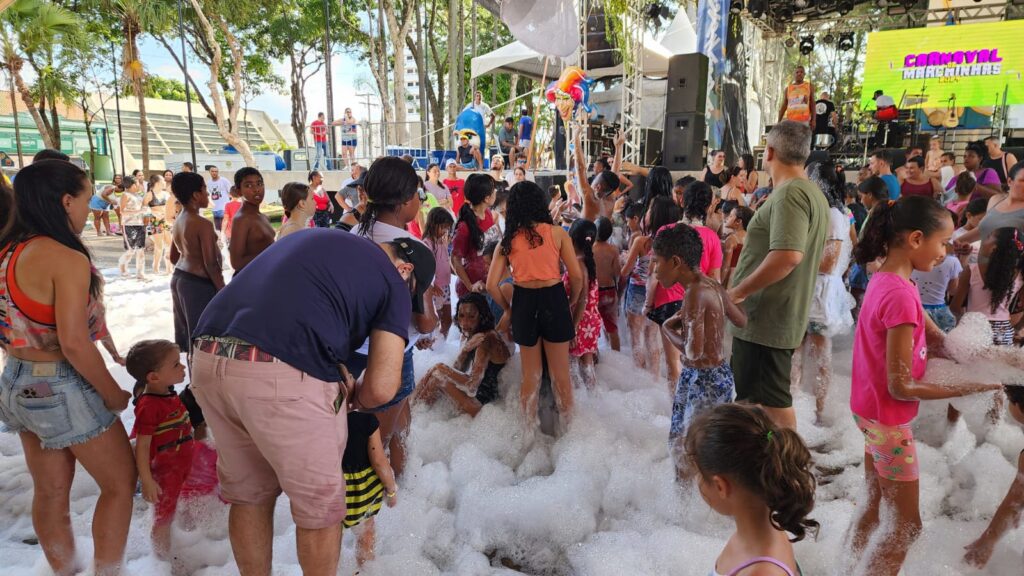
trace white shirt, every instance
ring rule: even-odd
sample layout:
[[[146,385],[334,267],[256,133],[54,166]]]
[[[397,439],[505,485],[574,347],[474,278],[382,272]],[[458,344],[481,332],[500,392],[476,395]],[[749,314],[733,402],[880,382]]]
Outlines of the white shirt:
[[[212,203],[212,210],[221,212],[225,210],[225,206],[229,200],[231,185],[225,177],[220,177],[216,180],[210,179],[207,180],[207,187]]]
[[[911,280],[917,285],[923,305],[944,305],[946,301],[947,290],[950,282],[959,276],[962,271],[962,265],[957,257],[950,254],[938,265],[934,266],[930,272],[912,271]]]
[[[482,100],[479,104],[471,103],[466,106],[464,110],[472,109],[481,115],[483,119],[485,125],[489,124],[490,118],[493,114],[492,109],[485,103]]]

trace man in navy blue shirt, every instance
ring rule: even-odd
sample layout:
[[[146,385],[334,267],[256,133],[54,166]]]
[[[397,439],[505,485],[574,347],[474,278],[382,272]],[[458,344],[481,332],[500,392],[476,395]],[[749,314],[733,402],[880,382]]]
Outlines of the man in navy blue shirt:
[[[347,437],[347,410],[372,408],[387,403],[397,392],[414,299],[421,301],[433,278],[435,263],[430,249],[405,237],[380,244],[334,229],[310,229],[288,236],[262,252],[209,303],[196,328],[191,385],[217,441],[222,497],[231,504],[229,530],[236,562],[242,574],[270,574],[274,506],[281,491],[288,495],[296,528],[298,557],[304,573],[335,573],[339,560],[342,521],[346,515],[345,484],[340,468]],[[368,366],[358,384],[345,367],[352,353],[369,338]]]

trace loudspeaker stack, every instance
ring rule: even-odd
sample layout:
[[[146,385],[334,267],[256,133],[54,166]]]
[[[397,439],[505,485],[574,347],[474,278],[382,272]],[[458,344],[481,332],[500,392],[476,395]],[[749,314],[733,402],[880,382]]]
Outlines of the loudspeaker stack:
[[[665,128],[663,134],[663,165],[670,170],[687,171],[700,170],[704,164],[703,144],[706,132],[705,116],[708,75],[708,58],[702,54],[686,54],[671,57],[669,61],[668,80],[665,120]]]

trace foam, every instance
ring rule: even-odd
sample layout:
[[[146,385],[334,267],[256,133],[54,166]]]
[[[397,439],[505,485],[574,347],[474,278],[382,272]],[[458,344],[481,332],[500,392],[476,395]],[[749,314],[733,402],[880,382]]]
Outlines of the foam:
[[[597,367],[598,385],[594,391],[577,390],[576,415],[568,433],[557,438],[539,434],[531,444],[522,436],[518,392],[520,373],[517,356],[502,373],[499,385],[504,398],[485,407],[475,419],[457,413],[446,400],[413,410],[406,475],[401,479],[398,506],[384,509],[377,518],[377,557],[360,572],[366,576],[551,574],[612,575],[707,574],[732,530],[729,521],[710,510],[694,488],[678,489],[666,446],[671,404],[664,382],[633,366],[629,350],[619,353],[602,349]],[[916,425],[922,469],[921,505],[925,526],[921,540],[911,549],[904,572],[908,576],[974,574],[959,563],[965,546],[982,532],[1008,486],[1024,436],[1019,426],[1004,419],[983,429],[972,424],[973,413],[984,414],[981,406],[969,406],[961,422],[951,427],[945,420],[946,402],[924,402]],[[823,525],[818,539],[797,543],[794,548],[805,574],[834,574],[846,532],[863,498],[863,438],[849,417],[850,337],[836,337],[832,361],[834,373],[825,414],[830,426],[813,426],[814,397],[802,391],[794,391],[800,430],[812,450],[820,477],[814,516]],[[30,517],[31,485],[17,436],[0,434],[0,565],[5,575],[49,574],[39,547],[21,543],[33,533]],[[108,321],[120,350],[143,337],[169,337],[173,333],[167,277],[155,277],[148,283],[114,278],[107,287]],[[173,531],[177,553],[187,560],[187,572],[199,576],[237,574],[227,535],[226,507],[208,501],[197,529],[185,533],[179,520]],[[157,561],[149,549],[150,506],[137,500],[128,543],[126,574],[168,575],[170,565]],[[99,490],[84,470],[78,470],[72,490],[71,518],[83,563],[91,552],[90,520]],[[275,510],[274,574],[299,575],[288,499],[282,496]],[[984,574],[1019,574],[1024,529],[1017,528],[1001,540]],[[448,341],[416,354],[416,372],[421,377],[435,361],[451,361],[458,352],[458,333],[454,329]],[[979,333],[951,335],[953,357],[981,353],[980,324],[968,322]],[[354,534],[345,534],[341,574],[355,571]],[[991,360],[973,360],[963,378],[991,377]],[[132,380],[103,353],[117,381],[128,390]],[[121,420],[130,428],[134,416],[127,410]],[[932,361],[928,372],[950,368]]]

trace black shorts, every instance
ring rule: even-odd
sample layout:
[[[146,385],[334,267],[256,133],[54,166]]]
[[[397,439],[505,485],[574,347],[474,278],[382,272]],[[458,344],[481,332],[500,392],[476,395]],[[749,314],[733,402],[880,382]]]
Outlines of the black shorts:
[[[524,346],[535,346],[539,339],[553,343],[569,342],[576,336],[566,291],[562,282],[549,287],[533,289],[514,286],[511,310],[511,325],[514,343]]]
[[[792,408],[792,396],[790,390],[793,349],[778,349],[750,342],[734,337],[731,362],[731,366],[734,376],[736,399],[774,408]]]
[[[657,307],[647,314],[648,319],[660,326],[666,321],[677,313],[682,308],[682,302],[680,299],[679,301],[671,302]]]
[[[124,228],[124,243],[126,249],[144,249],[146,242],[146,227],[141,225],[137,226],[133,225],[126,225]]]

